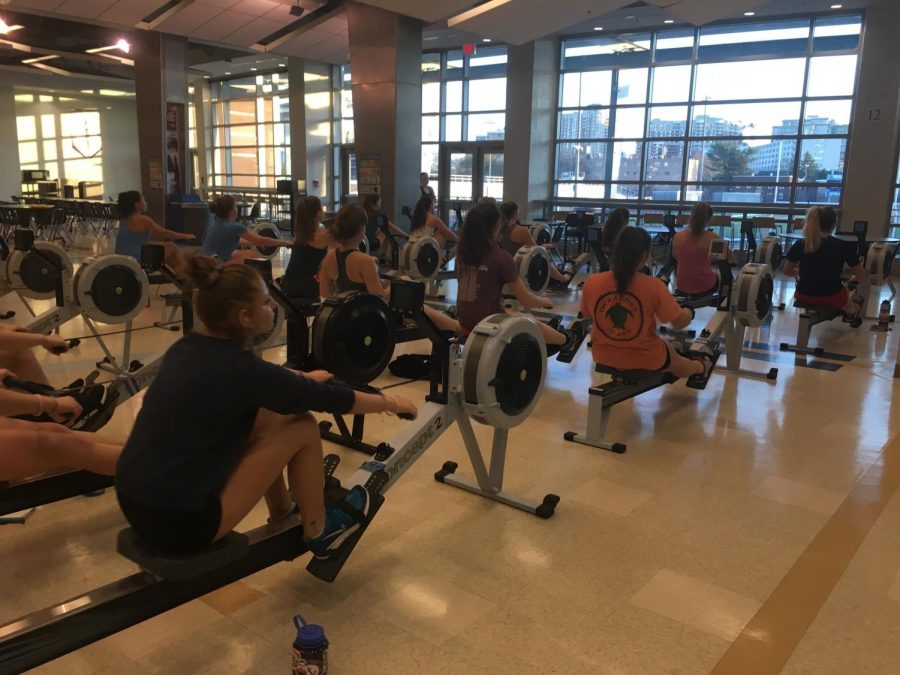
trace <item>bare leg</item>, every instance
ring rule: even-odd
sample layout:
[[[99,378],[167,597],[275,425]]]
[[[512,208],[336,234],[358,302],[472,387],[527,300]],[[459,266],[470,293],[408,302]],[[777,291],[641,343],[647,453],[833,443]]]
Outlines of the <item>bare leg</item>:
[[[44,384],[50,384],[39,362],[35,356],[31,348],[14,351],[4,351],[0,352],[0,368],[5,368],[15,373],[18,378],[22,380]]]
[[[427,315],[439,330],[446,331],[460,332],[459,322],[448,315],[427,305],[423,307],[426,317]]]
[[[122,449],[122,445],[105,442],[93,434],[73,431],[54,423],[24,423],[30,428],[5,424],[9,420],[3,420],[4,424],[0,428],[0,469],[0,480],[20,480],[64,468],[75,468],[84,469],[103,475],[114,475],[117,461]]]
[[[678,353],[670,342],[665,342],[667,348],[669,352],[670,364],[667,370],[679,378],[684,378],[696,374],[702,374],[705,370],[704,364],[700,360],[687,358]]]
[[[552,279],[559,282],[566,283],[570,280],[558,270],[555,265],[550,264],[549,274]]]
[[[536,319],[532,315],[516,312],[508,312],[511,316],[524,317],[534,322],[539,328],[546,344],[558,345],[562,345],[566,343],[567,339],[566,335],[555,330],[545,323]]]
[[[304,531],[309,536],[317,535],[324,528],[324,476],[322,446],[317,423],[313,416],[307,413],[296,415],[281,416],[266,410],[260,410],[245,453],[229,478],[221,494],[222,518],[216,539],[221,538],[236,526],[261,498],[265,497],[270,509],[279,509],[269,514],[275,519],[283,515],[290,503],[283,482],[283,469],[287,466],[290,491],[300,508]]]

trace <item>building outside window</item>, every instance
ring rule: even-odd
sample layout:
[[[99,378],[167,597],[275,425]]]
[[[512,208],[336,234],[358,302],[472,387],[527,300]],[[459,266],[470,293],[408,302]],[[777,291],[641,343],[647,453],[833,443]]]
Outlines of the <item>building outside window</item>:
[[[332,99],[332,137],[334,141],[332,151],[334,209],[339,208],[342,199],[358,196],[358,181],[355,146],[355,132],[353,112],[352,79],[349,63],[333,68]]]
[[[890,224],[892,233],[891,236],[894,236],[893,232],[900,228],[900,156],[898,156],[898,164],[894,188],[894,197],[892,205]]]
[[[19,165],[22,170],[36,169],[47,170],[51,180],[59,180],[60,184],[76,185],[80,182],[93,183],[91,193],[102,194],[103,166],[100,113],[95,111],[58,112],[47,106],[35,106],[32,111],[28,104],[53,104],[57,102],[72,102],[71,98],[48,95],[16,94],[17,112],[27,112],[27,114],[18,114],[16,119],[18,142]]]
[[[854,94],[861,16],[850,15],[713,26],[631,34],[582,37],[563,40],[558,109],[554,197],[573,199],[682,202],[708,201],[731,204],[755,204],[801,208],[811,203],[841,203],[843,171]]]
[[[285,72],[266,74],[212,82],[212,173],[209,184],[214,191],[216,187],[273,190],[277,180],[291,178],[288,80]]]
[[[507,50],[505,46],[479,47],[476,54],[465,56],[461,50],[426,52],[422,57],[422,171],[429,174],[430,182],[438,197],[441,183],[441,145],[460,143],[480,143],[504,140],[506,120],[506,94]],[[471,195],[473,170],[471,155],[464,153],[451,153],[449,160],[449,199],[466,199]],[[503,188],[503,153],[489,153],[482,174],[482,192],[487,196],[502,198]]]

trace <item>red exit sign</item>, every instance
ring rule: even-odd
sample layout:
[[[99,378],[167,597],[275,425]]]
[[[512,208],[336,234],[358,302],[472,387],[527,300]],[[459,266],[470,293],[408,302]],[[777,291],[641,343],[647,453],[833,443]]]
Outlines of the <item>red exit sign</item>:
[[[473,43],[464,43],[462,47],[463,54],[467,56],[471,56],[476,54],[476,45]]]

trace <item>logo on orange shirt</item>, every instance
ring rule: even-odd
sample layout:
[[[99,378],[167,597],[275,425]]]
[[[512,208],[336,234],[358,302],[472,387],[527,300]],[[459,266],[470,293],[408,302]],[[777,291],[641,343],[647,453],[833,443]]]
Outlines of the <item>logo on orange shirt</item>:
[[[629,292],[623,294],[611,292],[599,297],[594,310],[594,325],[604,336],[614,341],[630,341],[639,336],[643,325],[643,307],[638,297]]]

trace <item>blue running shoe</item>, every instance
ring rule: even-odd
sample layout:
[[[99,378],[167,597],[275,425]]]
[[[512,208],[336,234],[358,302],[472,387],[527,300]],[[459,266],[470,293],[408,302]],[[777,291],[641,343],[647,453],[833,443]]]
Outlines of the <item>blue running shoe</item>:
[[[357,485],[353,487],[343,500],[326,509],[325,518],[325,523],[322,533],[314,538],[304,537],[304,542],[317,559],[325,559],[335,556],[349,537],[368,521],[369,512],[371,503],[369,493],[365,487]]]

